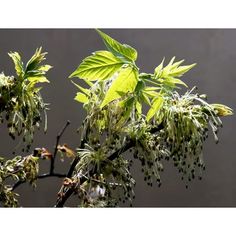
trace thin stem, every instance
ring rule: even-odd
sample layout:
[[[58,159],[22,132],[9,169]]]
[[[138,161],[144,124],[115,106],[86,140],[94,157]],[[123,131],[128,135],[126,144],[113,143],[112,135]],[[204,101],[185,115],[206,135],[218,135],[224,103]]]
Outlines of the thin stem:
[[[42,179],[50,177],[56,177],[61,178],[66,177],[66,174],[56,173],[51,173],[53,174],[47,173],[40,175],[36,178],[38,179]],[[12,190],[13,191],[22,184],[26,182],[27,181],[19,181],[17,182],[13,185]]]
[[[51,159],[50,172],[51,176],[54,173],[55,161],[58,150],[58,145],[61,138],[64,132],[68,126],[69,126],[70,122],[68,119],[66,123],[58,134],[56,138],[56,144],[54,148],[54,153]]]

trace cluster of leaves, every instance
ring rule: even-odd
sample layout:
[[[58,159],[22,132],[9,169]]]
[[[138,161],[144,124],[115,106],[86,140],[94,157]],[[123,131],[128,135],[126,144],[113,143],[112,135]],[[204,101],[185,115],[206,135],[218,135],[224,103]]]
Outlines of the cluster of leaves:
[[[41,65],[41,62],[45,60],[45,55],[48,53],[43,53],[41,48],[36,50],[36,51],[29,61],[28,61],[24,67],[21,57],[17,52],[13,52],[9,53],[9,55],[13,61],[15,66],[16,76],[7,76],[2,72],[0,75],[0,119],[2,123],[5,119],[6,121],[10,136],[14,139],[17,135],[23,137],[23,142],[27,143],[27,151],[28,151],[33,140],[33,136],[35,131],[35,127],[39,128],[42,120],[41,113],[44,112],[45,116],[45,125],[44,130],[46,131],[47,124],[46,111],[46,104],[44,103],[40,94],[41,87],[35,86],[39,83],[49,82],[46,77],[46,72],[52,67],[49,65]]]
[[[202,95],[195,93],[193,89],[181,95],[176,91],[182,86],[188,87],[180,78],[196,65],[182,65],[184,61],[176,61],[173,57],[165,67],[164,60],[155,69],[153,74],[141,73],[135,63],[137,56],[137,50],[125,44],[121,44],[104,33],[98,30],[107,48],[107,51],[98,51],[85,58],[70,78],[77,77],[83,80],[89,86],[86,88],[74,83],[79,90],[74,100],[82,103],[87,112],[87,116],[84,121],[81,128],[82,145],[77,151],[79,159],[70,182],[77,183],[76,188],[81,200],[81,206],[112,206],[117,203],[116,195],[123,191],[124,200],[132,201],[134,194],[133,188],[135,183],[130,170],[133,161],[125,157],[124,153],[127,149],[132,148],[134,158],[140,160],[145,180],[151,187],[154,179],[161,185],[160,173],[163,169],[162,159],[172,160],[183,176],[190,180],[195,178],[197,167],[200,177],[204,165],[202,157],[202,145],[207,135],[208,127],[211,127],[216,140],[218,140],[216,133],[222,123],[219,116],[232,115],[232,111],[229,107],[219,104],[208,104]],[[147,113],[143,112],[145,106],[149,107]]]
[[[39,169],[38,161],[38,157],[32,156],[34,155],[30,155],[25,157],[18,156],[12,159],[8,160],[5,161],[4,158],[0,158],[0,202],[3,206],[8,207],[14,207],[18,206],[18,202],[17,198],[18,194],[13,191],[12,185],[8,184],[14,181],[21,181],[28,182],[33,186],[35,187],[35,182],[37,178]]]

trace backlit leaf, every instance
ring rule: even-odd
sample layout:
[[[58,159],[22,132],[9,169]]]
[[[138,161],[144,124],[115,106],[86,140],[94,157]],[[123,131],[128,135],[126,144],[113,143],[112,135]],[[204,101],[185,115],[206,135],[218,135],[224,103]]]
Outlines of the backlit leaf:
[[[84,103],[88,103],[89,100],[87,96],[84,94],[80,92],[79,91],[76,95],[76,97],[74,99],[77,101],[86,104]]]
[[[112,38],[106,34],[99,30],[97,30],[97,31],[102,38],[108,50],[112,52],[114,55],[118,56],[122,56],[132,61],[135,61],[137,58],[137,52],[135,49],[128,45],[119,43],[119,42]]]
[[[113,74],[119,70],[125,63],[119,58],[115,57],[111,52],[105,51],[97,51],[92,55],[84,59],[77,69],[70,75],[70,79],[72,77],[78,77],[83,79],[87,79],[92,81],[95,80],[101,80],[110,78]]]
[[[31,84],[42,83],[46,83],[44,82],[49,83],[50,83],[45,76],[36,76],[32,77],[28,77],[27,79]]]
[[[8,53],[8,54],[12,59],[14,63],[16,72],[17,75],[20,76],[24,74],[23,61],[22,63],[21,58],[19,54],[20,53],[14,52],[10,52],[12,53]]]
[[[34,54],[31,58],[27,63],[26,66],[26,70],[25,70],[26,72],[34,70],[38,70],[40,67],[40,65],[39,64],[46,59],[45,56],[48,53],[46,52],[42,53],[42,49],[41,47],[37,49],[36,50]]]
[[[136,86],[138,81],[137,77],[137,73],[136,70],[130,67],[128,67],[126,68],[121,70],[117,77],[115,79],[112,84],[108,90],[106,95],[101,105],[101,109],[103,107],[112,101],[116,99],[121,97],[121,95],[119,92],[124,93],[133,92]]]
[[[164,101],[163,97],[159,96],[159,97],[154,99],[151,107],[147,114],[146,118],[148,122],[159,110],[160,110],[162,106]]]
[[[72,81],[73,84],[82,92],[87,95],[89,95],[90,91],[89,89],[84,88],[77,84]]]

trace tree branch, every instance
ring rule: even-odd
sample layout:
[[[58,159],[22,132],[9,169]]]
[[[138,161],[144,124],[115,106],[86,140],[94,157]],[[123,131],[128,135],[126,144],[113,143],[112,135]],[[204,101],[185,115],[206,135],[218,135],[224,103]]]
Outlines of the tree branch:
[[[54,148],[54,153],[51,159],[50,172],[50,174],[53,174],[54,173],[55,161],[58,150],[58,145],[61,138],[64,132],[68,126],[69,126],[70,122],[68,119],[66,123],[58,134],[56,138],[56,144]]]
[[[40,175],[36,178],[38,179],[42,179],[50,177],[56,177],[61,178],[66,177],[66,174],[55,173],[49,174],[51,173],[46,173],[41,175]],[[12,188],[12,192],[13,191],[22,184],[27,182],[26,181],[26,180],[24,181],[19,181],[14,184]]]
[[[135,141],[134,141],[130,139],[119,149],[110,155],[107,159],[107,160],[112,161],[131,148],[135,146]],[[69,188],[61,198],[59,199],[58,200],[55,206],[56,207],[63,207],[68,198],[73,194],[74,190],[74,188]],[[164,126],[162,122],[161,124],[156,127],[151,128],[148,132],[149,132],[152,134],[153,134],[159,131],[164,128]],[[79,160],[79,157],[76,158],[72,164],[74,167],[75,169],[75,167]],[[83,184],[86,180],[86,178],[82,177],[80,180],[80,184]],[[69,176],[70,178],[74,170],[71,167],[69,172],[71,175]],[[68,177],[68,175],[66,176]]]
[[[67,120],[66,124],[63,126],[61,130],[58,134],[56,138],[56,143],[54,148],[54,152],[53,155],[50,160],[51,160],[50,165],[50,169],[49,173],[46,173],[38,176],[37,179],[41,179],[49,177],[56,177],[61,178],[66,177],[66,174],[54,173],[55,163],[56,156],[58,151],[58,145],[63,134],[68,126],[69,126],[70,122],[71,121]],[[18,181],[13,185],[12,190],[15,190],[17,187],[26,182],[27,181]]]

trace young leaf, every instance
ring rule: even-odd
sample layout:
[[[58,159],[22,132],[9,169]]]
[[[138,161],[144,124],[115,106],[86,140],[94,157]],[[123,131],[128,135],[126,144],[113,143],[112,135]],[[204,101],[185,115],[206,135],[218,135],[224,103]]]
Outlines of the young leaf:
[[[196,63],[189,65],[183,66],[179,66],[185,61],[183,60],[179,61],[174,63],[175,57],[173,57],[170,61],[167,66],[163,68],[163,66],[164,58],[161,63],[157,68],[156,66],[155,73],[155,79],[161,78],[176,77],[178,77],[177,78],[182,76],[196,65]]]
[[[37,83],[46,83],[44,82],[49,83],[50,83],[45,76],[36,76],[32,77],[27,77],[27,80],[31,83],[29,84],[33,85]]]
[[[91,80],[91,81],[96,80],[102,80],[110,78],[113,74],[119,70],[125,63],[119,58],[115,57],[111,52],[105,51],[97,51],[92,55],[84,59],[77,69],[68,77],[70,78],[75,77],[79,77],[79,78]]]
[[[131,61],[135,61],[137,58],[137,52],[135,49],[128,45],[119,43],[119,42],[112,38],[106,34],[99,30],[97,30],[97,31],[102,38],[108,50],[112,52],[115,56],[122,56],[126,58]]]
[[[159,97],[154,99],[151,107],[147,114],[146,119],[148,121],[160,110],[162,106],[164,101],[163,97],[159,96]]]
[[[141,115],[142,113],[142,104],[141,103],[137,101],[136,104],[135,104],[138,115]]]
[[[233,115],[233,111],[230,107],[220,104],[211,104],[211,108],[212,107],[215,109],[218,116],[226,116]]]
[[[22,76],[24,74],[23,61],[22,63],[21,58],[18,52],[11,52],[7,54],[12,58],[12,59],[14,63],[15,67],[16,73],[18,76]]]
[[[73,84],[80,90],[84,93],[84,94],[89,95],[90,91],[89,89],[84,88],[77,84],[72,81]]]
[[[152,106],[152,105],[149,98],[145,93],[141,93],[140,98],[141,100],[150,106]]]
[[[126,67],[124,70],[123,68],[113,82],[106,95],[101,105],[101,109],[102,108],[109,103],[114,100],[121,97],[121,93],[124,93],[133,92],[135,88],[138,81],[137,77],[137,73],[136,70],[130,67]]]
[[[79,91],[76,95],[76,97],[74,99],[77,101],[85,104],[89,102],[89,101],[88,97],[84,94],[80,92]]]
[[[181,66],[172,70],[171,73],[168,74],[171,76],[176,77],[180,77],[191,69],[197,64],[195,62],[194,64],[183,66]]]
[[[159,76],[162,71],[165,58],[164,57],[160,65],[155,68],[154,73],[156,78],[160,77]]]
[[[32,71],[33,70],[38,70],[40,67],[40,65],[39,65],[42,61],[46,59],[45,56],[48,53],[46,52],[42,53],[41,50],[42,52],[42,48],[41,46],[38,50],[37,48],[34,54],[28,62],[27,62],[25,71],[28,72]]]
[[[184,86],[187,87],[188,87],[187,84],[185,84],[182,80],[174,78],[175,77],[168,76],[168,78],[167,76],[163,82],[163,84],[165,84],[175,87],[175,84],[179,84]]]
[[[41,65],[43,66],[39,66],[37,70],[43,73],[45,73],[51,69],[53,67],[49,65]]]

